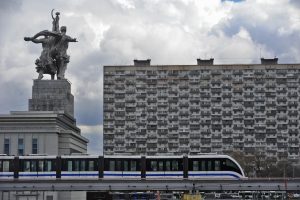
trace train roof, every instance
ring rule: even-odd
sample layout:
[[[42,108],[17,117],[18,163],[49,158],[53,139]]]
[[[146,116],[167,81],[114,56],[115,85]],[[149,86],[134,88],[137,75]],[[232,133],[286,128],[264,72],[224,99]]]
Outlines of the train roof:
[[[198,155],[189,155],[186,157],[191,158],[224,158],[233,159],[233,158],[227,155],[213,154],[200,154]],[[36,154],[38,155],[31,155],[19,156],[20,159],[54,159],[57,157],[54,155],[42,155]],[[148,159],[179,159],[183,158],[183,155],[155,155],[151,156],[144,156]],[[62,155],[61,158],[99,158],[99,155],[78,154],[77,154],[72,154],[74,155]],[[143,156],[139,155],[105,155],[104,158],[122,158],[127,159],[125,158],[132,159],[139,159]],[[0,153],[0,159],[14,159],[14,156],[2,155]]]
[[[171,155],[156,155],[152,156],[146,156],[146,158],[155,159],[164,159],[171,158],[172,159],[173,158],[178,159],[183,158],[183,156]]]
[[[61,158],[93,158],[91,159],[95,158],[98,158],[99,156],[98,155],[94,155],[82,154],[74,154],[72,155],[62,155]]]
[[[105,155],[104,158],[134,158],[139,159],[142,157],[139,155]]]
[[[227,155],[217,154],[201,154],[197,155],[188,155],[188,158],[228,158],[232,159],[231,157]]]
[[[56,156],[52,155],[28,155],[24,156],[19,156],[19,159],[56,159]]]
[[[2,155],[0,155],[0,159],[14,159],[14,156]]]

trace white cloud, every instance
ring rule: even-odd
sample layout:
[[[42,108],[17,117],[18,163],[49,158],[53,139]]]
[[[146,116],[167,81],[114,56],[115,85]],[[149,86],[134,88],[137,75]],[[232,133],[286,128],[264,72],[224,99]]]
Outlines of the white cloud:
[[[84,15],[85,21],[88,25],[89,27],[92,31],[94,35],[94,36],[93,40],[90,40],[90,45],[97,49],[98,47],[99,49],[99,45],[104,36],[104,32],[108,30],[109,29],[109,25],[105,25],[102,21],[101,23],[101,19],[98,18],[90,13]]]
[[[123,9],[134,9],[135,7],[134,2],[131,0],[115,0],[116,3],[120,4]]]

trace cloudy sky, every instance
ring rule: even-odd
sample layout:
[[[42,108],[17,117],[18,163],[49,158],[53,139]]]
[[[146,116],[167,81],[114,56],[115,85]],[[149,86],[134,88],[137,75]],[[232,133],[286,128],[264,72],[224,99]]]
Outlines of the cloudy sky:
[[[34,62],[40,55],[41,45],[23,41],[23,36],[32,36],[39,31],[47,29],[51,31],[52,21],[50,13],[52,9],[61,12],[60,25],[65,25],[69,28],[67,34],[78,39],[79,43],[70,43],[68,53],[72,57],[65,75],[72,84],[72,92],[75,97],[75,116],[84,136],[90,139],[89,152],[98,154],[102,152],[102,95],[103,65],[128,65],[133,63],[132,59],[151,59],[151,64],[196,64],[196,58],[215,58],[215,63],[260,63],[260,57],[271,58],[275,56],[279,58],[279,63],[300,63],[300,0],[71,0],[53,0],[49,1],[33,0],[0,0],[0,114],[6,114],[10,111],[17,111],[28,110],[28,100],[31,96],[32,80],[37,78]]]

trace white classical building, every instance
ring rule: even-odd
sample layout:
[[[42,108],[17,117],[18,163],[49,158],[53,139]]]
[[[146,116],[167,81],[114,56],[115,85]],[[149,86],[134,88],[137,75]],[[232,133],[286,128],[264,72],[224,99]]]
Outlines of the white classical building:
[[[29,111],[13,111],[8,114],[0,114],[0,154],[4,154],[18,156],[35,154],[52,155],[68,155],[74,153],[87,153],[87,147],[88,139],[82,136],[80,130],[77,126],[74,116],[74,98],[71,92],[71,83],[65,79],[61,80],[34,80],[32,91],[32,99],[29,99]],[[86,198],[86,192],[61,192],[47,191],[43,192],[37,191],[11,192],[0,191],[0,200],[58,200],[62,199],[67,200],[81,200]]]
[[[0,141],[4,141],[0,143],[0,154],[15,155],[17,156],[22,155],[37,154],[58,155],[62,155],[76,153],[86,153],[88,140],[81,135],[80,130],[76,125],[75,119],[69,115],[64,113],[64,111],[16,111],[9,114],[4,114],[0,115]]]

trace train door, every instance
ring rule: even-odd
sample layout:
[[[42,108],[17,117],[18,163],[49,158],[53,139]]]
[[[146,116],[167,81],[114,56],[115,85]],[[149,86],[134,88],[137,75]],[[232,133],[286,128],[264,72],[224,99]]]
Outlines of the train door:
[[[195,178],[195,179],[199,179],[199,178],[203,179],[207,178],[207,168],[209,164],[208,163],[205,159],[195,158],[191,158],[193,159],[189,159],[188,172],[188,177],[192,179]]]

